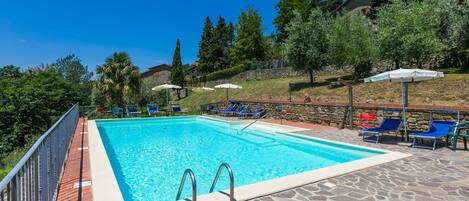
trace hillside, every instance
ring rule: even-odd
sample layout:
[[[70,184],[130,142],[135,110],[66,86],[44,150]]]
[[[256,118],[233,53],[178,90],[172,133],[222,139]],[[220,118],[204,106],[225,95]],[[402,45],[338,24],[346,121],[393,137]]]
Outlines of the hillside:
[[[418,83],[413,83],[409,85],[409,104],[428,105],[461,106],[469,103],[469,74],[446,74],[445,78]],[[288,83],[305,83],[309,79],[306,77],[297,77],[293,78],[286,78],[266,80],[236,81],[232,83],[241,85],[244,89],[234,90],[230,90],[230,98],[235,99],[245,99],[264,100],[268,99],[285,101],[288,100]],[[378,83],[368,84],[360,83],[353,86],[354,100],[357,103],[400,103],[400,85],[397,83]],[[311,87],[305,84],[301,84],[302,88],[292,92],[292,99],[298,101],[303,101],[304,95],[307,94],[315,101],[330,102],[347,102],[347,87],[342,87],[331,89],[327,88],[328,83],[326,79],[337,77],[337,75],[322,75],[317,77],[317,82],[315,87]],[[213,92],[194,92],[189,96],[178,101],[183,107],[189,110],[195,110],[199,108],[199,105],[214,102],[225,100],[225,90],[217,90]],[[214,87],[210,84],[209,87]]]

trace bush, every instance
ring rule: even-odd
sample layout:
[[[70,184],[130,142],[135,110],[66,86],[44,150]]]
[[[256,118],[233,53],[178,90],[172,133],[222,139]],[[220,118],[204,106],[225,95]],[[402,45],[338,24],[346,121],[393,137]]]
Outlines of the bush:
[[[233,76],[248,70],[248,65],[246,64],[239,64],[233,67],[217,71],[210,73],[206,75],[206,80],[208,81],[215,80],[232,77]]]

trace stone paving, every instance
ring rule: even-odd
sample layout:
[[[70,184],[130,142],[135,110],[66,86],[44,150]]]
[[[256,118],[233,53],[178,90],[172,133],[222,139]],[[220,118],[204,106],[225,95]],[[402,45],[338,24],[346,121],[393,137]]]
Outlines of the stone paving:
[[[461,150],[454,152],[447,148],[441,147],[434,151],[422,149],[414,149],[404,146],[395,144],[401,139],[391,135],[384,138],[382,143],[377,144],[373,143],[362,142],[356,131],[348,130],[340,130],[333,128],[323,129],[304,131],[298,133],[310,136],[349,143],[412,154],[412,156],[407,158],[383,164],[321,181],[252,200],[253,201],[289,201],[298,200],[302,201],[315,200],[347,201],[362,200],[370,201],[375,200],[407,200],[428,201],[439,200],[462,201],[469,201],[469,151]]]

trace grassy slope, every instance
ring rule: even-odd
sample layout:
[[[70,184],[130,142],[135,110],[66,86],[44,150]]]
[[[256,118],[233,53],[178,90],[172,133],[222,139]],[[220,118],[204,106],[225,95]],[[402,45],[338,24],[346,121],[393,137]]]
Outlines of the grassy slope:
[[[469,74],[449,74],[444,77],[446,78],[418,83],[409,84],[409,100],[410,104],[446,105],[451,106],[459,106],[469,104]],[[285,78],[268,80],[246,81],[233,82],[244,87],[238,90],[230,90],[230,98],[239,99],[260,99],[287,100],[289,82],[307,82],[308,77],[297,77],[293,78]],[[353,90],[355,102],[384,103],[399,103],[400,99],[400,85],[396,83],[375,83],[371,84],[359,84],[355,85]],[[332,89],[328,89],[326,85],[318,86],[301,89],[292,93],[293,99],[302,101],[306,92],[313,100],[327,102],[347,102],[347,88],[343,87]],[[225,100],[225,90],[218,90],[214,92],[209,92],[193,93],[189,96],[178,101],[183,107],[189,110],[198,109],[199,105],[207,103]],[[325,79],[337,76],[325,75],[316,77],[319,83],[324,82]]]

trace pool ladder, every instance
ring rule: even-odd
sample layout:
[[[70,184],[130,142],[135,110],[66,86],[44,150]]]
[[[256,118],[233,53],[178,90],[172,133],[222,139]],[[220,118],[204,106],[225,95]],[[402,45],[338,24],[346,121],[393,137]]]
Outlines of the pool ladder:
[[[230,180],[230,201],[235,201],[234,196],[234,178],[232,170],[228,163],[222,163],[219,167],[212,183],[209,193],[212,193],[217,183],[219,177],[223,168],[226,168],[228,172]],[[191,175],[190,176],[192,183],[192,201],[197,201],[197,188],[195,176],[192,170],[188,168],[189,169],[186,169],[184,173],[180,184],[176,198],[176,201],[180,200],[180,198],[185,182],[187,175]]]

